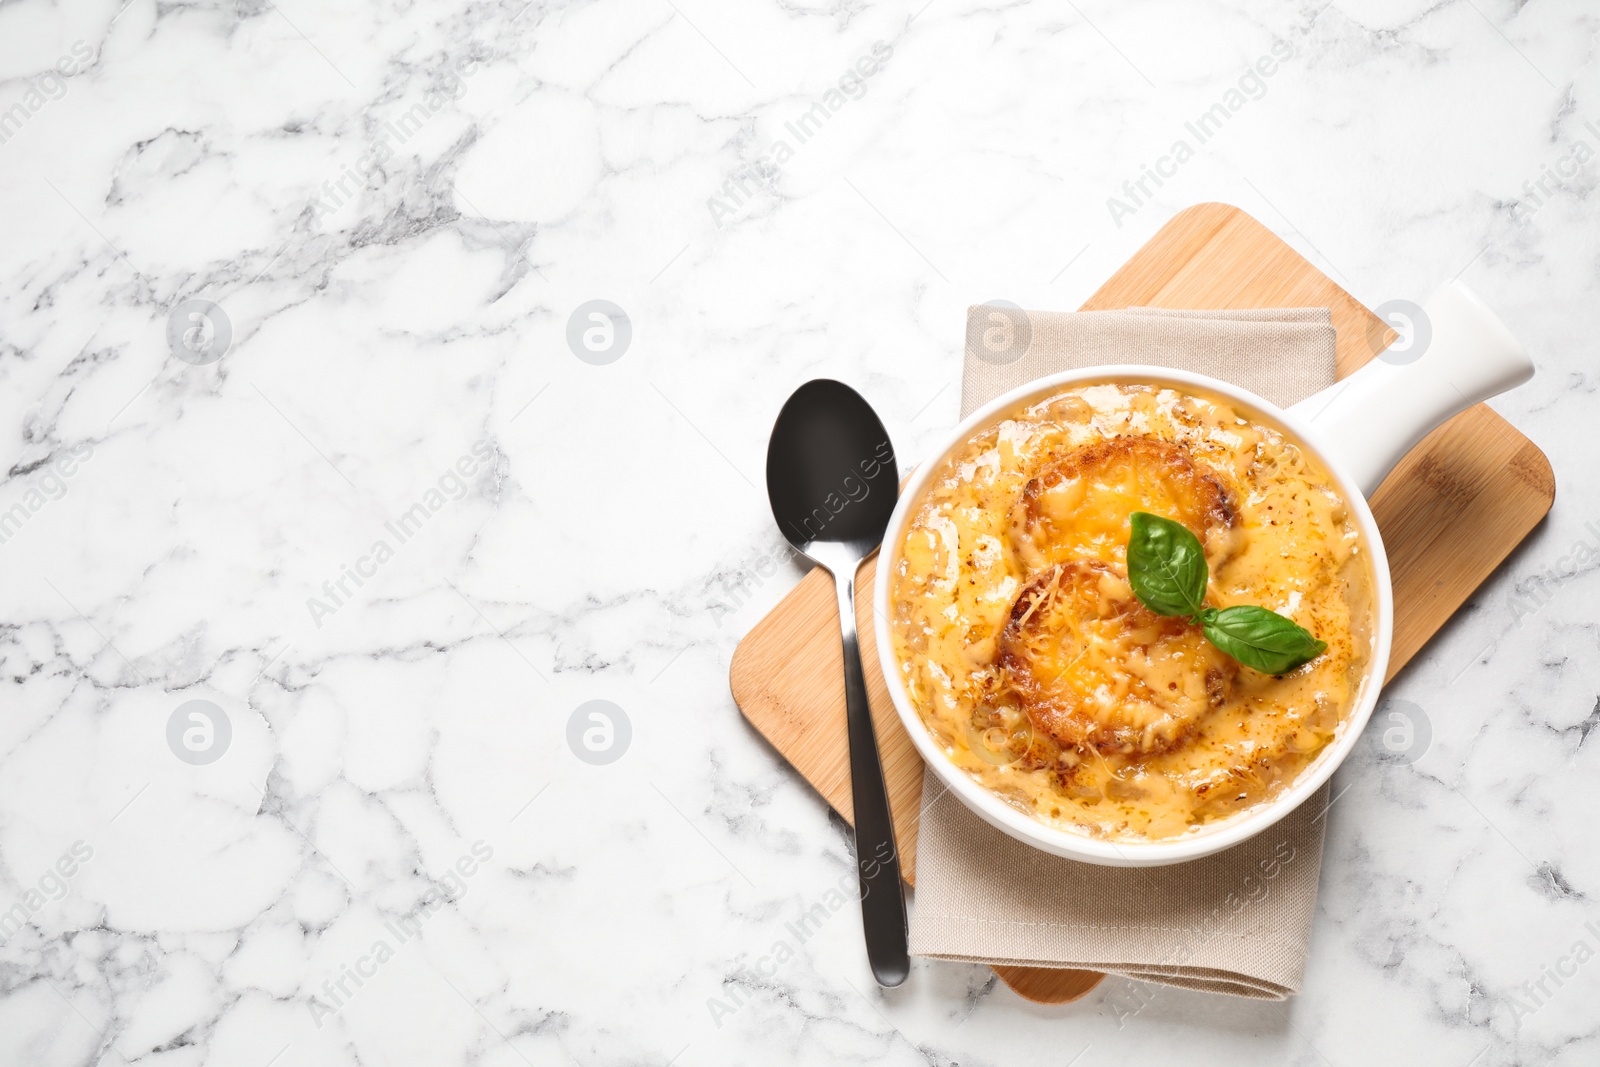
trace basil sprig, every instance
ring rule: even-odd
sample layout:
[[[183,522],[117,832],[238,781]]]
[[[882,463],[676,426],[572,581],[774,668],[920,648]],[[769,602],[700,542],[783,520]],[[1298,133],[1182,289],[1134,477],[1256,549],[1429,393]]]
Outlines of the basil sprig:
[[[1134,512],[1131,517],[1131,533],[1127,555],[1128,577],[1138,599],[1154,612],[1166,616],[1195,616],[1201,611],[1208,583],[1208,568],[1200,542],[1185,526],[1175,521],[1144,512]]]
[[[1260,606],[1239,605],[1223,609],[1204,609],[1200,615],[1203,634],[1211,643],[1238,661],[1268,674],[1282,674],[1314,659],[1326,649],[1327,645],[1287,618]]]
[[[1209,574],[1201,543],[1188,528],[1173,520],[1143,512],[1131,515],[1131,533],[1127,550],[1128,576],[1136,597],[1150,610],[1163,616],[1186,617],[1201,626],[1204,637],[1217,648],[1246,666],[1265,673],[1279,676],[1319,656],[1328,646],[1293,621],[1261,606],[1242,605],[1221,609],[1203,607]]]

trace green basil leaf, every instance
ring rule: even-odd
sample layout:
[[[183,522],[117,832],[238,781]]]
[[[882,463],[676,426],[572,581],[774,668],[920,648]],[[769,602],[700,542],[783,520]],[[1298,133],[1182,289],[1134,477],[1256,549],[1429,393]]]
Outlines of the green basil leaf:
[[[1266,674],[1279,675],[1299,667],[1322,653],[1328,646],[1291,620],[1263,607],[1250,605],[1206,610],[1200,616],[1203,633],[1207,640],[1240,663]]]
[[[1131,531],[1127,552],[1128,576],[1135,595],[1150,610],[1163,616],[1192,616],[1201,610],[1207,588],[1208,570],[1201,542],[1181,523],[1145,512],[1134,512],[1131,517]]]

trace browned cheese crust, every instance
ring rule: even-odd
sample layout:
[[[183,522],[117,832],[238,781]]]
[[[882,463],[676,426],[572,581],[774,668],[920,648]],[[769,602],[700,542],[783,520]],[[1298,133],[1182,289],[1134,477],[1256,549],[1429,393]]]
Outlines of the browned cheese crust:
[[[1227,700],[1238,666],[1203,639],[1199,630],[1183,619],[1158,616],[1138,602],[1119,567],[1102,562],[1082,559],[1056,565],[1035,576],[1019,595],[999,642],[997,665],[1002,687],[1014,696],[1034,727],[1063,747],[1092,748],[1103,754],[1146,755],[1170,750],[1186,738],[1202,715]]]
[[[1236,550],[1239,515],[1232,493],[1218,474],[1195,461],[1183,445],[1143,436],[1121,436],[1081,446],[1059,457],[1026,484],[1013,517],[1013,536],[1024,562],[1032,570],[1078,558],[1124,558],[1129,516],[1135,511],[1147,511],[1184,523],[1201,541],[1213,566],[1227,559]]]

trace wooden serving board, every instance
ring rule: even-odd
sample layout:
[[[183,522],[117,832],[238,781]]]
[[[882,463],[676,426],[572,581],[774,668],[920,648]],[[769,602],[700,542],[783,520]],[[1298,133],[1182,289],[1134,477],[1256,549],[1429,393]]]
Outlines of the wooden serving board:
[[[1392,678],[1540,521],[1554,502],[1553,470],[1541,450],[1487,407],[1479,404],[1438,429],[1409,454],[1370,500],[1388,552],[1395,592],[1395,629],[1389,674]],[[1171,220],[1085,303],[1081,310],[1119,309],[1137,305],[1201,309],[1329,307],[1337,333],[1337,374],[1348,376],[1396,337],[1379,319],[1256,220],[1231,205],[1212,203],[1189,208]],[[841,655],[833,582],[821,568],[814,570],[748,633],[735,651],[730,670],[731,693],[744,715],[846,820],[852,817]],[[875,558],[858,573],[858,627],[866,676],[905,875],[909,881],[914,868],[923,764],[899,721],[877,665],[871,605]],[[996,973],[1022,996],[1048,1004],[1080,998],[1104,977],[1096,972],[1000,966]]]

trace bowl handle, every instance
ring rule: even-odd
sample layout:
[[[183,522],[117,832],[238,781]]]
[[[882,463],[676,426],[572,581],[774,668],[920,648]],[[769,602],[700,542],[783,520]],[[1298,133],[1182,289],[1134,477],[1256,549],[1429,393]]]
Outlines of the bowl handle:
[[[1314,426],[1332,456],[1369,498],[1392,468],[1431,431],[1465,409],[1530,380],[1535,368],[1526,351],[1499,320],[1466,285],[1454,280],[1438,288],[1421,309],[1412,305],[1410,342],[1402,349],[1392,348],[1339,382],[1288,409]]]

